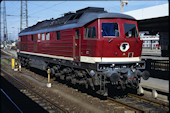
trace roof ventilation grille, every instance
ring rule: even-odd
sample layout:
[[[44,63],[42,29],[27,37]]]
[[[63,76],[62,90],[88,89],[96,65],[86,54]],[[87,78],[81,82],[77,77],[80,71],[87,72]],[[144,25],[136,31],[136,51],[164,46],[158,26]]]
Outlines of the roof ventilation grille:
[[[96,7],[86,7],[88,8],[81,9],[76,11],[76,13],[90,12],[107,12],[103,10],[105,9],[104,8]]]

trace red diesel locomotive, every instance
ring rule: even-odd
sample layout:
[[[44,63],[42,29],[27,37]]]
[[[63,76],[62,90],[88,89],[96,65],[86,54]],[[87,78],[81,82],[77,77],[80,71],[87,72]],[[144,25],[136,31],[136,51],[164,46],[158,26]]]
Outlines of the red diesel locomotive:
[[[149,75],[148,71],[144,71],[145,67],[145,62],[140,60],[142,48],[142,41],[140,40],[137,22],[133,17],[124,14],[114,13],[109,13],[103,10],[105,8],[99,8],[90,7],[76,11],[76,13],[72,13],[70,12],[63,15],[65,16],[55,19],[45,20],[25,29],[19,33],[18,53],[18,57],[20,62],[23,66],[28,66],[44,70],[51,69],[51,74],[63,80],[69,81],[73,84],[82,85],[86,87],[86,88],[90,88],[103,95],[108,95],[108,88],[113,87],[119,89],[125,89],[128,87],[137,89],[140,82],[140,78],[148,79]]]

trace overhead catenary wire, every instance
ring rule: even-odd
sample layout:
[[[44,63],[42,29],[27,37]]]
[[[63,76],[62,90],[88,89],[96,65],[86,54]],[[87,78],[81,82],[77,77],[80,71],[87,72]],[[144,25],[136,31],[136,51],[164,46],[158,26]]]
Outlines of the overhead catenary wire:
[[[38,13],[49,10],[50,9],[57,5],[61,4],[67,1],[64,1],[53,5],[49,7],[44,8],[40,10],[36,11],[32,13],[30,13],[30,15],[34,15],[34,14]]]

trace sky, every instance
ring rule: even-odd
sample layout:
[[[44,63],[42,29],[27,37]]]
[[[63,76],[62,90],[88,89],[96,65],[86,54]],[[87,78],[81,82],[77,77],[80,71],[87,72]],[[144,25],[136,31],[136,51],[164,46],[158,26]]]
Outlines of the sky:
[[[77,10],[88,7],[102,7],[107,11],[113,12],[120,13],[121,10],[120,5],[121,4],[120,0],[112,1],[87,1],[70,1],[66,0],[68,1],[27,1],[28,17],[28,26],[30,26],[34,25],[40,20],[44,20],[54,18],[54,19],[60,17],[65,13],[70,12],[68,11],[74,12]],[[21,1],[7,1],[5,2],[6,6],[7,24],[8,35],[8,39],[10,40],[14,40],[18,39],[18,33],[20,29],[20,23],[21,5]],[[124,5],[124,12],[130,11],[143,8],[159,5],[168,3],[168,0],[141,0],[137,1],[133,0],[129,0],[127,5]],[[3,16],[2,14],[4,5],[3,0],[1,3],[1,36],[3,39]]]

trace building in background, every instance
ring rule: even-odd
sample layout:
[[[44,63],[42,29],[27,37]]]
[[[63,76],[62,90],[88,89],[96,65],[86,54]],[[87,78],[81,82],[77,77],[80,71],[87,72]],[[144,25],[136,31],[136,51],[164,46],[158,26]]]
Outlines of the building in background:
[[[161,47],[160,46],[159,39],[160,39],[158,34],[154,35],[150,35],[148,31],[144,31],[139,33],[141,40],[143,40],[143,48],[154,49],[160,49]]]
[[[165,4],[154,6],[151,7],[134,10],[132,11],[124,12],[124,14],[127,14],[132,16],[137,19],[138,23],[138,27],[140,32],[148,31],[150,35],[153,35],[151,36],[148,36],[150,38],[145,37],[142,37],[144,41],[144,46],[151,46],[152,49],[156,46],[160,47],[161,45],[161,55],[162,57],[166,57],[169,56],[169,48],[170,50],[169,41],[169,3]],[[158,38],[157,34],[159,34],[159,41]],[[159,42],[159,44],[157,45],[154,44]],[[146,34],[143,36],[147,36],[148,35]],[[154,35],[156,36],[152,37]]]

